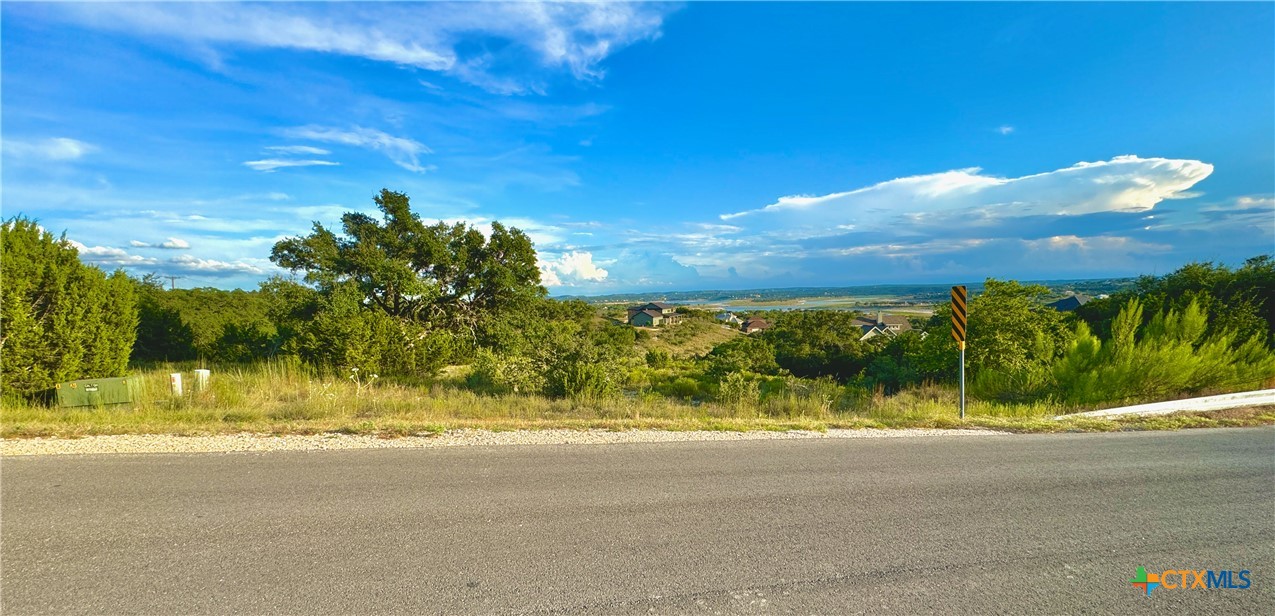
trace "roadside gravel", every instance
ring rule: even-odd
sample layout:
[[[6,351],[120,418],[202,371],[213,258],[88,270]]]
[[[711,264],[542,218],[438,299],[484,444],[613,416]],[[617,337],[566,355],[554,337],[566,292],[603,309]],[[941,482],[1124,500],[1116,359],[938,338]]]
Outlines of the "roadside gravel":
[[[416,436],[396,438],[337,434],[275,436],[249,433],[207,436],[137,435],[93,436],[75,439],[41,438],[0,440],[0,456],[15,456],[85,454],[109,454],[290,451],[512,445],[589,445],[594,444],[798,439],[920,437],[925,436],[997,436],[1011,433],[990,430],[932,429],[831,429],[825,432],[805,431],[772,432],[682,431],[641,430],[627,431],[549,429],[495,432],[486,430],[460,429],[433,436]]]

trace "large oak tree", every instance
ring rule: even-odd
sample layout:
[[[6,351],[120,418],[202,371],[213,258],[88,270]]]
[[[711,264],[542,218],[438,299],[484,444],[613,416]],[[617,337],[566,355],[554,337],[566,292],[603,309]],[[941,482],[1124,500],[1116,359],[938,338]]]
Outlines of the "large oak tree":
[[[464,222],[427,224],[411,210],[408,195],[384,189],[373,199],[383,216],[381,220],[353,211],[342,216],[343,235],[338,235],[316,222],[310,235],[283,239],[272,248],[271,260],[283,268],[304,273],[305,280],[326,295],[345,285],[354,285],[363,298],[365,306],[402,320],[473,336],[485,318],[544,296],[534,246],[525,233],[493,221],[488,236]]]

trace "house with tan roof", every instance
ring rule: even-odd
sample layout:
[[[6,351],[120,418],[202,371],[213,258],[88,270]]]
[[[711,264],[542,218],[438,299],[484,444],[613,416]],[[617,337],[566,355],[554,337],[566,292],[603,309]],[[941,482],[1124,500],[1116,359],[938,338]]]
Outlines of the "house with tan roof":
[[[758,331],[763,331],[773,326],[763,318],[751,317],[743,321],[740,330],[746,334],[751,334]]]
[[[628,320],[629,324],[638,327],[656,327],[662,325],[672,325],[680,321],[680,315],[677,314],[675,306],[661,302],[652,302],[639,306],[627,308]]]
[[[854,324],[860,328],[862,334],[860,341],[867,340],[879,336],[895,336],[902,332],[911,330],[912,326],[907,317],[886,314],[879,311],[874,317],[865,316],[856,318]]]

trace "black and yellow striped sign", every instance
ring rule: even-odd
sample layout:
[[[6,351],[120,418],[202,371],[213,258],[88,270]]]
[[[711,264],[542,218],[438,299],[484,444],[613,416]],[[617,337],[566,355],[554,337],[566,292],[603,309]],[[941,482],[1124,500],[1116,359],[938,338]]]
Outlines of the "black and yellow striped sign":
[[[966,286],[952,286],[951,291],[952,315],[952,336],[963,348],[967,338],[966,332],[967,328],[967,318],[968,314],[967,305],[967,293]]]

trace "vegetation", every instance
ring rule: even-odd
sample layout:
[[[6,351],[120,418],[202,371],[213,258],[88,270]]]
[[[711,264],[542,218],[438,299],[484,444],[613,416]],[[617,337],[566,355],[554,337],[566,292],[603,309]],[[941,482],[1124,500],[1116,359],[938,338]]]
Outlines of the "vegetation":
[[[988,279],[969,303],[969,417],[963,425],[956,417],[957,352],[950,336],[950,306],[938,305],[930,318],[913,320],[914,329],[864,340],[857,313],[823,310],[769,312],[772,328],[749,336],[716,323],[711,312],[681,307],[679,324],[651,329],[622,325],[623,310],[546,298],[529,238],[496,222],[486,234],[464,224],[424,224],[402,193],[382,191],[374,200],[383,217],[346,214],[340,235],[316,224],[311,235],[281,240],[272,251],[273,260],[302,278],[273,278],[254,291],[166,290],[154,276],[136,280],[79,264],[74,248],[22,218],[5,222],[2,333],[5,435],[66,434],[120,431],[298,431],[419,432],[443,425],[747,428],[870,426],[983,426],[1022,430],[1056,429],[1048,417],[1089,408],[1267,386],[1275,383],[1274,262],[1263,255],[1236,269],[1195,263],[1161,278],[1141,277],[1132,287],[1065,314],[1044,305],[1054,294],[1046,286]],[[60,380],[124,374],[131,351],[134,368],[155,383],[149,395],[131,408],[69,411],[44,407],[38,395]],[[213,390],[170,399],[160,377],[174,367],[214,366]],[[1075,421],[1065,429],[1119,429],[1131,424]],[[1240,423],[1269,422],[1269,410],[1232,418]]]
[[[946,387],[915,388],[896,396],[868,395],[824,381],[778,378],[759,383],[761,402],[736,399],[695,403],[657,395],[619,396],[589,401],[514,393],[491,394],[476,392],[467,384],[465,370],[442,376],[428,386],[391,382],[348,370],[344,374],[316,370],[294,361],[276,361],[245,365],[212,365],[213,375],[208,391],[189,391],[181,398],[166,397],[168,373],[192,369],[194,363],[157,365],[141,374],[151,395],[135,406],[99,409],[61,409],[17,401],[6,404],[0,438],[73,437],[107,434],[168,434],[193,435],[242,433],[289,434],[347,433],[387,437],[437,434],[449,429],[474,428],[497,430],[557,428],[622,430],[637,429],[696,430],[823,430],[837,428],[979,428],[1026,432],[1104,431],[1264,425],[1275,424],[1275,408],[1267,407],[1204,414],[1190,413],[1145,418],[1052,420],[1058,408],[1051,404],[972,401],[964,423],[955,416],[955,392]]]
[[[1077,313],[1091,328],[1095,334],[1104,337],[1109,335],[1116,316],[1131,300],[1138,300],[1144,308],[1144,323],[1154,315],[1175,309],[1181,310],[1194,301],[1209,315],[1207,334],[1214,335],[1223,330],[1233,331],[1240,341],[1264,335],[1269,346],[1275,344],[1275,262],[1269,254],[1248,259],[1243,266],[1233,269],[1215,263],[1191,263],[1163,277],[1143,276],[1129,289],[1089,303],[1078,309]]]
[[[227,362],[249,361],[270,355],[276,351],[272,346],[278,332],[268,312],[268,305],[262,293],[206,288],[165,290],[159,276],[147,275],[136,283],[140,320],[131,358],[133,362],[182,361],[204,358]]]
[[[1070,401],[1093,404],[1116,400],[1165,397],[1258,387],[1275,373],[1275,357],[1266,346],[1262,332],[1249,331],[1247,338],[1239,339],[1242,329],[1232,326],[1215,327],[1209,334],[1207,312],[1194,298],[1184,308],[1157,312],[1146,325],[1142,325],[1142,304],[1134,298],[1128,302],[1113,322],[1111,337],[1106,343],[1091,333],[1086,322],[1079,323],[1069,350],[1054,367],[1056,389]]]
[[[41,395],[57,383],[87,376],[119,376],[125,373],[138,322],[137,301],[132,282],[120,270],[108,276],[100,270],[80,263],[77,249],[63,237],[56,238],[29,219],[14,218],[5,221],[0,229],[0,244],[4,269],[0,285],[0,387],[6,397]]]

